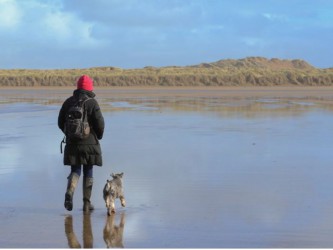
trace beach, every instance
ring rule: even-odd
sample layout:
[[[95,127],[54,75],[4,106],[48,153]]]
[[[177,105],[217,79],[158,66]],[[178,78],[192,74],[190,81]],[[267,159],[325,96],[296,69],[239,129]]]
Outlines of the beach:
[[[89,215],[82,213],[82,176],[74,196],[74,209],[70,213],[63,206],[69,168],[63,165],[60,145],[63,135],[57,126],[58,112],[64,100],[72,94],[74,87],[14,88],[0,88],[0,112],[2,123],[0,130],[0,221],[0,248],[51,248],[84,247],[104,248],[108,247],[147,248],[312,248],[333,247],[333,219],[331,215],[333,208],[333,160],[331,156],[333,149],[333,87],[199,87],[195,88],[129,87],[96,88],[95,92],[106,122],[105,134],[101,142],[103,154],[103,167],[94,167],[94,183],[92,201],[96,209]],[[102,190],[111,173],[124,172],[124,188],[127,205],[124,209],[117,200],[115,216],[107,216]]]

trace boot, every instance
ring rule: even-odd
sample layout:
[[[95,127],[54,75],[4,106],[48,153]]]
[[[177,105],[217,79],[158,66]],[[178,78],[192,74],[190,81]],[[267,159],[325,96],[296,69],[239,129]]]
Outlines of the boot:
[[[93,178],[91,177],[84,177],[83,182],[83,210],[84,212],[88,212],[92,210],[94,210],[94,206],[91,203],[90,199],[92,190],[93,182]]]
[[[68,178],[67,190],[65,196],[65,200],[64,204],[65,208],[69,211],[71,211],[73,207],[73,195],[76,187],[79,180],[79,175],[75,173],[71,173],[68,177],[67,180]]]

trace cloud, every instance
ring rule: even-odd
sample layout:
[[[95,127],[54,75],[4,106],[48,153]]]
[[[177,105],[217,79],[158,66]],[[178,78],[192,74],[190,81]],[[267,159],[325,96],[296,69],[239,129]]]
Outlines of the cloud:
[[[269,20],[272,21],[279,21],[283,22],[288,21],[288,18],[284,15],[280,15],[269,13],[263,13],[262,16],[263,16]]]
[[[33,44],[46,46],[53,45],[57,47],[68,48],[66,49],[79,47],[86,48],[92,46],[96,46],[100,45],[97,40],[91,36],[91,30],[94,24],[95,23],[83,21],[79,18],[74,13],[62,11],[62,1],[46,1],[48,2],[34,0],[26,1],[17,1],[1,0],[0,5],[0,9],[6,15],[0,15],[0,19],[3,26],[10,27],[16,26],[16,30],[10,32],[10,36],[14,39],[18,37],[23,38],[25,43],[31,45]]]
[[[21,12],[18,6],[15,1],[5,0],[0,0],[0,29],[10,29],[14,28],[20,23],[21,19]]]
[[[79,19],[74,15],[70,13],[62,12],[59,11],[55,12],[47,12],[44,17],[43,25],[43,33],[47,35],[48,40],[57,42],[57,44],[63,48],[72,49],[80,47],[81,48],[89,48],[102,45],[98,40],[93,37],[91,32],[94,25],[95,24],[91,23],[85,22]]]
[[[327,1],[302,1],[298,0],[286,2],[272,0],[264,1],[251,1],[189,0],[185,1],[179,0],[94,0],[32,0],[26,1],[0,0],[0,46],[5,49],[0,51],[0,67],[7,67],[21,65],[20,67],[81,67],[110,65],[122,67],[143,67],[147,65],[161,66],[172,65],[186,65],[229,58],[242,58],[248,56],[258,56],[308,59],[313,65],[329,67],[333,56],[328,41],[333,41],[333,4]],[[314,54],[326,50],[325,55]],[[87,59],[82,60],[83,53]]]
[[[131,28],[142,27],[161,27],[165,26],[172,27],[175,25],[181,26],[181,27],[195,24],[202,14],[202,10],[200,1],[179,1],[171,0],[167,1],[155,0],[156,1],[149,0],[144,1],[136,0],[120,1],[116,0],[104,1],[99,1],[74,0],[70,1],[64,1],[64,10],[74,12],[84,20],[97,22],[100,24],[117,25],[121,27],[127,27]]]

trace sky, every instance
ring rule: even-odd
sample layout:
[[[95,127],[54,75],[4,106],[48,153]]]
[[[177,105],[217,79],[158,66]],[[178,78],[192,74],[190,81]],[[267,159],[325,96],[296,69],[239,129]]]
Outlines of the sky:
[[[286,59],[302,59],[319,68],[333,68],[333,0],[92,0],[0,0],[0,69],[14,69],[18,68],[35,69],[49,69],[82,68],[110,66],[125,68],[142,68],[146,66],[184,66],[227,59],[239,59],[252,56]]]

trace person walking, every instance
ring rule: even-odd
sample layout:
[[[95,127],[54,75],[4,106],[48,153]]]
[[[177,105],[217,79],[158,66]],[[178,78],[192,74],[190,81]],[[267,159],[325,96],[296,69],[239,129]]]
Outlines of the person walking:
[[[83,169],[83,211],[88,212],[94,209],[90,199],[93,185],[93,165],[102,166],[102,153],[99,141],[103,138],[105,124],[103,116],[98,103],[94,97],[96,96],[93,90],[93,81],[88,75],[82,75],[77,82],[77,89],[73,91],[73,95],[64,102],[59,112],[58,121],[58,126],[66,136],[66,142],[63,161],[65,165],[71,166],[71,171],[68,177],[67,188],[65,195],[64,207],[70,212],[73,208],[73,195],[81,174],[81,169]],[[69,136],[68,129],[66,123],[71,115],[69,115],[71,107],[78,105],[79,102],[82,106],[89,125],[88,130],[91,130],[82,138],[73,137]]]

